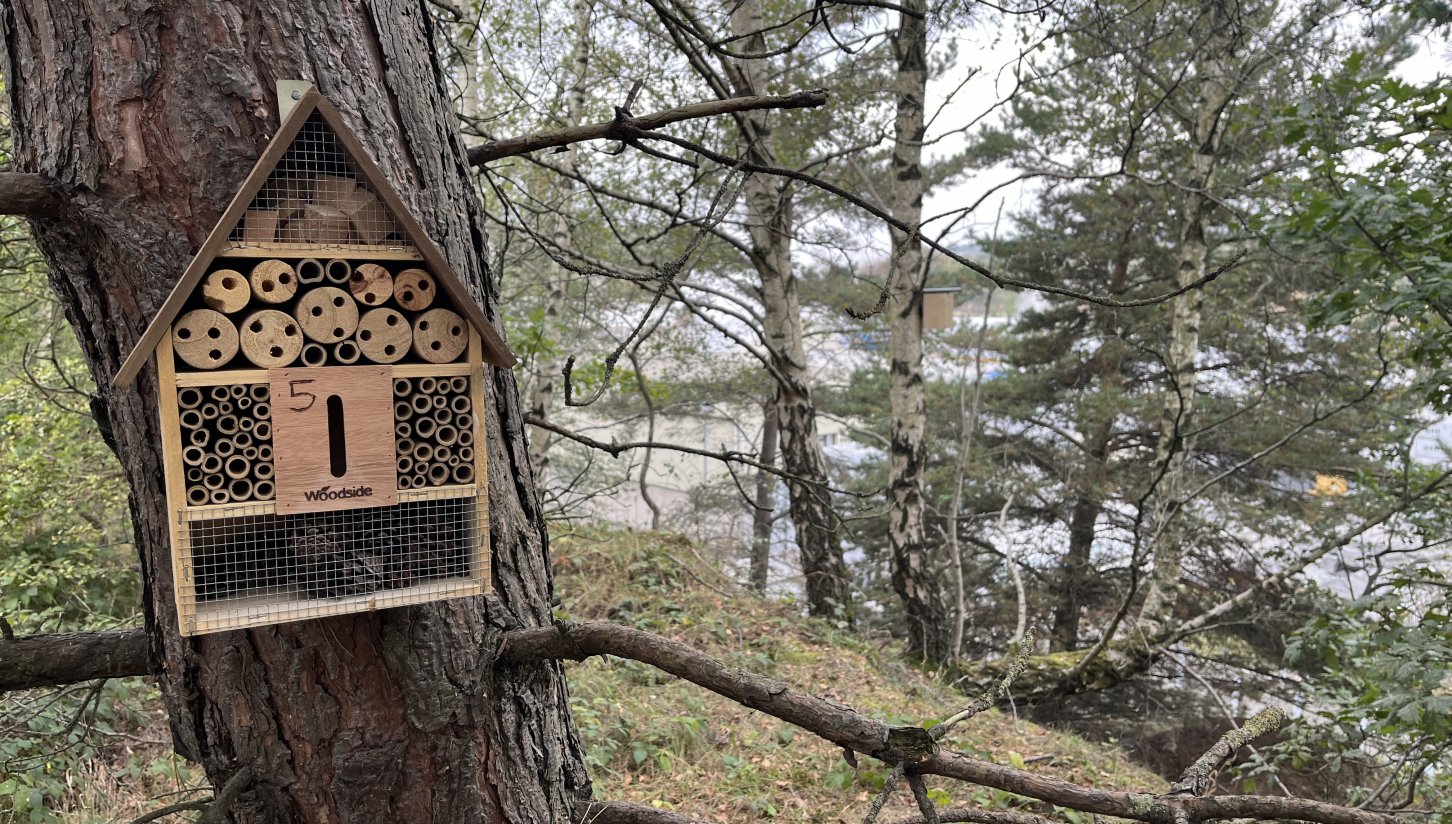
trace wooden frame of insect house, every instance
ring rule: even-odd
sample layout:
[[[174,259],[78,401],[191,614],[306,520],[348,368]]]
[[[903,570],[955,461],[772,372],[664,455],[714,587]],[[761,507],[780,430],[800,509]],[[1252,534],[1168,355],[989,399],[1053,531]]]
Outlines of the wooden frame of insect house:
[[[165,483],[169,510],[174,580],[181,632],[189,635],[482,594],[489,584],[486,436],[482,383],[486,364],[509,367],[515,357],[330,102],[310,88],[282,119],[278,132],[118,374],[116,385],[128,385],[153,354],[157,367]]]

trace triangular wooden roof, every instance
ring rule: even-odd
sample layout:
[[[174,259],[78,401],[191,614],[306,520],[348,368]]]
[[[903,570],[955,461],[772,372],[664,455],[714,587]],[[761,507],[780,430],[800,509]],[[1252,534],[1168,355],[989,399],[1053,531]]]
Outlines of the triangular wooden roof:
[[[378,198],[390,210],[399,227],[426,262],[440,287],[481,335],[485,360],[499,367],[511,367],[518,361],[442,254],[417,221],[336,110],[315,88],[309,89],[285,117],[253,169],[114,378],[113,385],[119,388],[131,384],[206,274],[211,262],[221,253],[252,202],[315,111],[333,131],[341,145]]]

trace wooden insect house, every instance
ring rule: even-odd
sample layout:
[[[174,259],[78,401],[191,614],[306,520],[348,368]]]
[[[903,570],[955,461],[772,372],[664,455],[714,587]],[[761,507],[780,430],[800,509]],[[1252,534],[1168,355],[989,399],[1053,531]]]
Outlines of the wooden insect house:
[[[274,138],[116,378],[129,384],[150,356],[157,364],[166,492],[170,511],[174,579],[182,632],[189,635],[482,594],[489,581],[486,455],[482,383],[486,364],[510,366],[515,359],[458,278],[328,101],[311,89],[287,112]]]

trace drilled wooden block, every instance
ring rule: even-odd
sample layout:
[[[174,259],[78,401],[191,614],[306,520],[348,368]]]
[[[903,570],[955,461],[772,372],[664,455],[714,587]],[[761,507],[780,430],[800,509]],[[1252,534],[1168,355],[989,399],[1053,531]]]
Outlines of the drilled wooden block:
[[[298,286],[297,276],[291,265],[281,260],[264,260],[254,266],[249,276],[249,282],[253,295],[262,302],[272,304],[280,304],[292,299],[296,294]]]
[[[231,360],[238,350],[238,332],[234,324],[221,313],[210,309],[197,309],[182,315],[172,329],[173,346],[178,357],[185,363],[193,368],[206,370],[217,369]]]
[[[356,339],[364,357],[376,363],[391,364],[403,358],[409,351],[412,340],[412,329],[402,314],[390,308],[377,308],[364,314],[358,324]]]
[[[393,286],[395,299],[399,306],[408,311],[423,311],[432,304],[436,291],[436,285],[432,277],[422,269],[411,268],[402,271],[395,277]]]
[[[252,296],[251,289],[248,280],[239,272],[229,269],[219,269],[209,274],[203,285],[202,292],[203,301],[211,309],[228,314],[237,312],[246,307]]]
[[[380,265],[372,263],[364,263],[355,267],[349,279],[349,288],[355,298],[361,303],[367,306],[380,306],[386,302],[393,293],[393,278],[387,269]]]
[[[468,344],[468,332],[464,321],[459,315],[447,309],[436,308],[423,313],[415,322],[413,328],[413,350],[420,358],[431,363],[448,363],[457,359],[464,351]]]
[[[309,339],[322,344],[332,344],[352,336],[358,325],[359,315],[357,304],[347,293],[336,287],[312,287],[299,300],[296,308],[298,320],[303,332]]]
[[[303,338],[299,324],[293,317],[279,310],[262,310],[249,315],[243,322],[240,335],[242,352],[251,363],[262,368],[275,368],[289,365],[297,359],[303,344]]]

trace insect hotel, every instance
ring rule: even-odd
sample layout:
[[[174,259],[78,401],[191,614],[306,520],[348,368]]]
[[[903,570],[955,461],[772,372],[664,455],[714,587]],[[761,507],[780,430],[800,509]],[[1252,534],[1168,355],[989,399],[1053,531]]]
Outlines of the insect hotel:
[[[156,358],[176,597],[182,634],[196,634],[482,594],[489,581],[485,426],[482,387],[485,363],[509,367],[515,359],[437,249],[328,101],[309,89],[284,117],[277,133],[116,378],[118,386],[130,383],[150,356]]]

